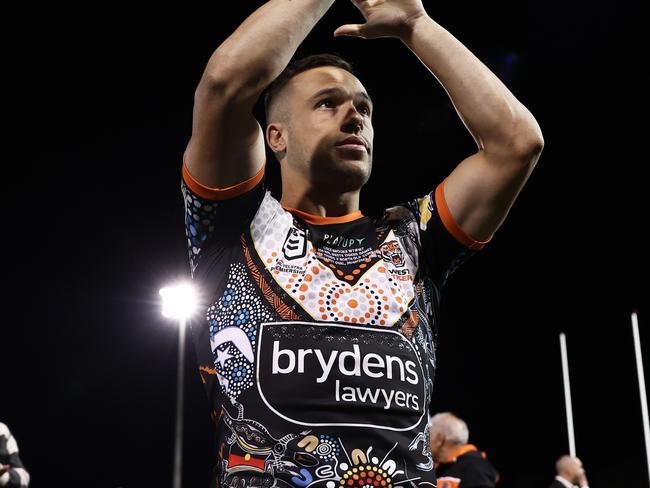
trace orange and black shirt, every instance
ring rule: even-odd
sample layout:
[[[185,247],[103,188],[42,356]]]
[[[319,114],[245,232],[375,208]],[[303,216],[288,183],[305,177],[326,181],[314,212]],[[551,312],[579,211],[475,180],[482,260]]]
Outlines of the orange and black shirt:
[[[438,488],[495,488],[499,478],[498,472],[488,459],[485,453],[480,451],[474,445],[468,444],[459,449],[454,453],[446,461],[441,463],[436,466],[436,473],[438,477]]]
[[[441,288],[447,278],[466,258],[483,245],[462,234],[445,205],[443,184],[427,195],[386,210],[383,217],[375,222],[359,212],[327,219],[284,207],[265,190],[263,170],[249,180],[227,189],[207,188],[196,181],[184,166],[182,188],[186,211],[186,228],[192,274],[206,301],[202,315],[192,326],[201,377],[208,392],[216,425],[218,458],[214,477],[217,486],[236,487],[392,488],[409,484],[434,488],[435,477],[428,439],[428,413],[436,364],[436,335]]]

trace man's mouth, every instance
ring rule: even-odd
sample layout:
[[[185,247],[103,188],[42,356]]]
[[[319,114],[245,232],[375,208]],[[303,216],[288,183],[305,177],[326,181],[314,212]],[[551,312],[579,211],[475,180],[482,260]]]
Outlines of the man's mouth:
[[[368,153],[369,151],[368,145],[366,141],[362,138],[355,136],[351,136],[339,142],[336,146],[343,149],[353,150],[358,151],[362,151]]]

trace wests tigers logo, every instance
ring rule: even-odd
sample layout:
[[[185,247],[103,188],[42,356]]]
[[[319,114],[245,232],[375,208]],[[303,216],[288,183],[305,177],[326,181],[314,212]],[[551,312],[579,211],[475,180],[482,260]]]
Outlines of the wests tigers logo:
[[[382,245],[381,250],[381,255],[384,260],[390,262],[397,267],[403,267],[405,263],[403,253],[396,240],[392,240]]]

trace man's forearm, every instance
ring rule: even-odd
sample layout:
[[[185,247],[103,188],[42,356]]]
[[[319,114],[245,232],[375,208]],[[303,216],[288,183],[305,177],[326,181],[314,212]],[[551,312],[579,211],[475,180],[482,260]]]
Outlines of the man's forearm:
[[[231,85],[235,89],[244,88],[260,92],[283,71],[304,39],[336,0],[270,0],[252,14],[222,43],[211,57],[205,70],[202,81]]]
[[[514,96],[502,82],[475,56],[459,41],[437,23],[427,16],[423,16],[413,22],[408,34],[402,40],[432,72],[445,88],[465,124],[476,140],[480,148],[488,150],[493,146],[519,148],[512,145],[521,143],[521,149],[525,151],[528,146],[541,145],[541,132],[533,116]]]

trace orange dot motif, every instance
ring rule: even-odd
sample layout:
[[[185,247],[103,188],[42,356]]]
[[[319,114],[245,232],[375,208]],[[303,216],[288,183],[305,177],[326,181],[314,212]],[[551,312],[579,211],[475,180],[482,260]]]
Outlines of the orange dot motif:
[[[407,305],[414,296],[410,283],[402,283],[390,272],[386,263],[368,258],[354,266],[341,269],[336,262],[324,256],[312,245],[308,245],[306,255],[288,261],[280,250],[289,229],[293,224],[293,217],[278,206],[277,211],[282,217],[271,226],[266,226],[271,215],[257,215],[251,229],[252,235],[255,246],[263,263],[271,273],[273,280],[297,303],[295,304],[318,321],[364,325],[370,327],[387,327],[394,323],[408,309]]]
[[[377,466],[367,465],[361,465],[349,469],[344,473],[339,482],[339,488],[392,488],[392,480],[389,474]]]
[[[342,321],[355,324],[357,323],[372,326],[386,325],[389,317],[389,307],[383,308],[387,301],[387,297],[383,297],[367,283],[359,283],[351,288],[342,282],[335,280],[323,284],[317,296],[322,297],[318,301],[317,309],[320,313],[319,317],[323,320],[335,322]]]

